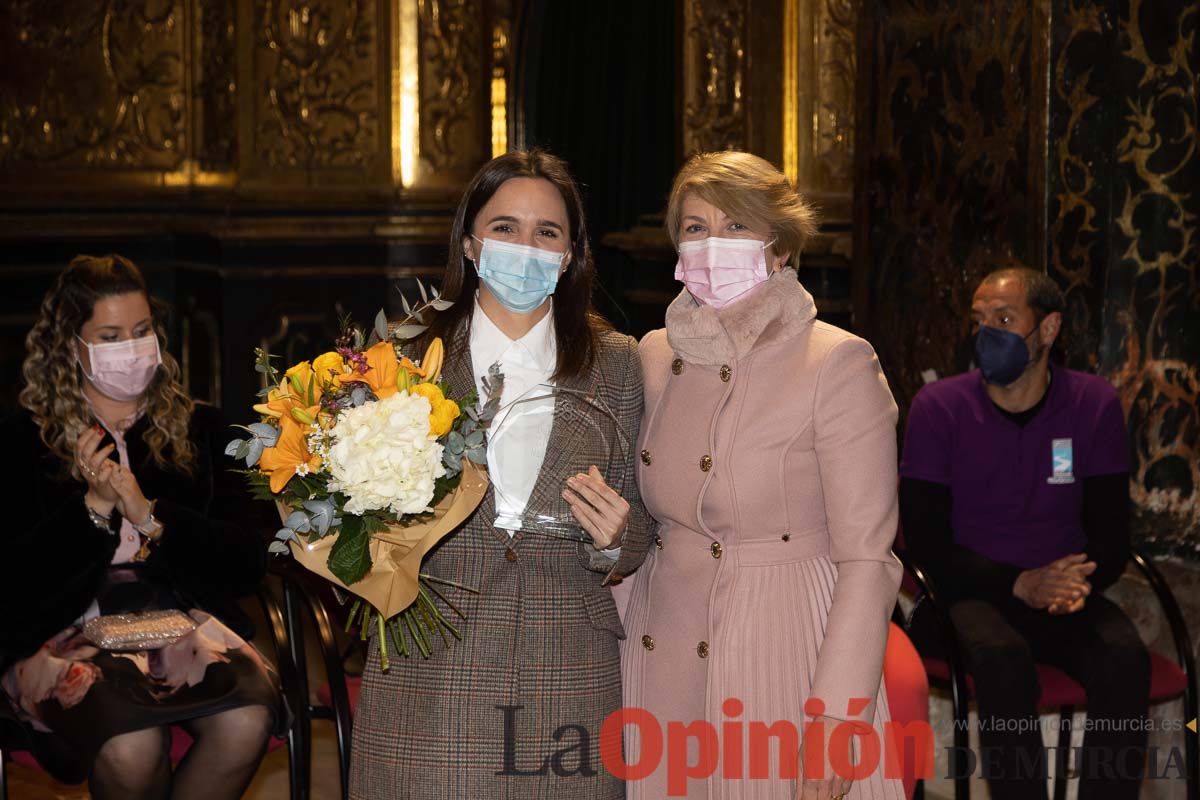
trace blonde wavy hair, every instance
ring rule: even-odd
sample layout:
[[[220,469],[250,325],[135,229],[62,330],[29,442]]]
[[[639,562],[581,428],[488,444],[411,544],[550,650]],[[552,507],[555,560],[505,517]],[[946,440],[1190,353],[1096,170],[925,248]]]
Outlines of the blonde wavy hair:
[[[38,319],[26,338],[26,355],[22,368],[25,385],[19,396],[20,405],[29,411],[39,428],[42,441],[61,460],[74,479],[82,479],[74,455],[77,439],[95,420],[84,394],[82,369],[75,356],[74,338],[93,314],[96,303],[103,298],[135,292],[145,295],[151,306],[155,333],[158,338],[163,360],[142,397],[143,411],[150,423],[143,437],[157,466],[192,474],[196,451],[187,434],[194,404],[180,386],[180,367],[167,350],[162,305],[149,296],[141,271],[128,259],[112,253],[102,257],[77,255],[59,276],[43,300]]]
[[[807,241],[817,230],[816,214],[813,208],[793,187],[783,173],[766,160],[749,153],[733,150],[697,154],[682,167],[674,179],[665,216],[665,226],[673,244],[678,245],[684,197],[692,193],[715,206],[731,218],[751,227],[766,232],[775,239],[774,252],[788,254],[788,265],[794,267],[799,263],[799,255]]]

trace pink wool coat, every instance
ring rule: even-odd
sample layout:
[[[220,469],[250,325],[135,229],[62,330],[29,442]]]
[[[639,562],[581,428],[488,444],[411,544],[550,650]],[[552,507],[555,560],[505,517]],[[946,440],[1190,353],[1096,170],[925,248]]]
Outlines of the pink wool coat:
[[[805,700],[819,697],[829,716],[870,722],[881,736],[888,713],[880,679],[889,621],[902,571],[890,549],[897,526],[895,404],[872,348],[866,341],[815,319],[815,303],[790,269],[778,273],[748,296],[718,312],[682,292],[667,310],[666,329],[650,333],[641,343],[646,405],[639,443],[639,483],[646,507],[660,523],[658,544],[639,570],[614,589],[624,610],[623,676],[625,704],[651,711],[664,733],[663,758],[654,774],[626,785],[630,800],[670,796],[668,723],[708,720],[722,738],[715,775],[686,782],[687,798],[795,798],[795,781],[780,777],[777,742],[772,742],[768,778],[748,778],[754,756],[750,723],[790,722],[803,732]],[[873,775],[855,782],[848,798],[903,798],[900,780],[883,778],[883,762]],[[644,738],[640,727],[628,726],[625,733],[629,764],[640,760]],[[728,731],[740,731],[744,765],[740,779],[727,737]],[[698,737],[689,742],[689,763],[698,763]]]

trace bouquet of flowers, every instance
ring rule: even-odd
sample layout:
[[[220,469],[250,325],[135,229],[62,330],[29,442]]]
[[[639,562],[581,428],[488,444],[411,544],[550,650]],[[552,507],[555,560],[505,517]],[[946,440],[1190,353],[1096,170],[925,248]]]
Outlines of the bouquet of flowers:
[[[462,637],[434,599],[463,616],[441,589],[477,590],[419,572],[423,555],[474,511],[487,491],[485,430],[497,409],[504,378],[494,366],[484,383],[487,400],[480,401],[475,392],[454,400],[440,377],[444,351],[441,339],[434,339],[418,363],[402,355],[399,341],[422,333],[421,314],[430,307],[444,309],[449,303],[419,287],[426,303],[415,310],[403,299],[410,316],[400,325],[391,328],[381,310],[370,335],[346,321],[335,349],[289,367],[280,377],[267,352],[257,349],[256,369],[268,382],[254,408],[261,420],[242,428],[249,437],[230,441],[225,454],[243,461],[255,496],[277,503],[283,523],[270,550],[292,554],[303,566],[357,595],[346,629],[358,621],[364,639],[373,621],[378,633],[382,668],[388,669],[388,640],[404,657],[410,654],[409,640],[428,658],[431,635]]]

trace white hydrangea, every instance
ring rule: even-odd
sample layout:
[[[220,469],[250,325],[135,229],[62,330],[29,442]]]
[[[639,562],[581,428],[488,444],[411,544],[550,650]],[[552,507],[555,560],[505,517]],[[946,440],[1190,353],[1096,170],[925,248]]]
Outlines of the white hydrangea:
[[[358,515],[368,511],[386,509],[398,515],[427,512],[434,492],[434,480],[444,475],[443,446],[429,436],[430,402],[424,397],[398,392],[385,399],[342,411],[330,432],[333,442],[328,451],[326,465],[331,475],[330,490],[343,492],[348,498],[344,511]]]

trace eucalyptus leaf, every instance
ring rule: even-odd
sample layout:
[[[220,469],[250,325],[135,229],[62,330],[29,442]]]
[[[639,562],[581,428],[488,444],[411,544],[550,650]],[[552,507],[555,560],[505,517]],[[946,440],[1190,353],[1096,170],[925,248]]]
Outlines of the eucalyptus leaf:
[[[476,448],[480,446],[484,443],[484,433],[477,429],[465,437],[465,443],[467,448]]]
[[[274,538],[283,541],[291,541],[289,540],[299,541],[295,531],[285,526],[277,531]]]
[[[323,537],[328,531],[333,523],[336,510],[334,504],[328,500],[310,500],[303,503],[303,507],[310,513],[309,524]]]
[[[374,331],[381,341],[388,339],[388,321],[384,310],[380,309],[375,318]]]
[[[473,462],[477,464],[484,465],[486,464],[486,448],[477,448],[471,450],[466,453],[467,457]]]
[[[278,428],[267,423],[257,422],[247,426],[247,430],[263,441],[264,446],[269,447],[274,447],[280,433]]]
[[[224,454],[237,459],[237,453],[241,445],[244,444],[244,440],[240,439],[234,439],[225,446]]]
[[[368,393],[366,388],[362,386],[358,386],[352,390],[350,397],[352,406],[357,407],[364,405],[367,401],[368,397]]]
[[[244,440],[240,442],[234,457],[239,460],[246,459],[250,452],[251,442],[254,440]]]
[[[290,551],[288,546],[286,543],[279,541],[271,541],[268,547],[268,552],[275,554],[284,555],[288,554]]]
[[[393,337],[400,339],[412,339],[424,332],[429,327],[426,325],[408,324],[404,324],[397,327],[393,332]]]
[[[459,456],[453,453],[450,449],[446,448],[443,452],[443,464],[449,469],[455,466],[459,463]]]
[[[284,522],[285,526],[299,533],[306,533],[311,530],[311,526],[309,516],[302,510],[293,510]]]
[[[257,464],[263,453],[264,447],[264,443],[262,438],[254,438],[248,444],[247,451],[244,457],[247,467],[252,467]]]

